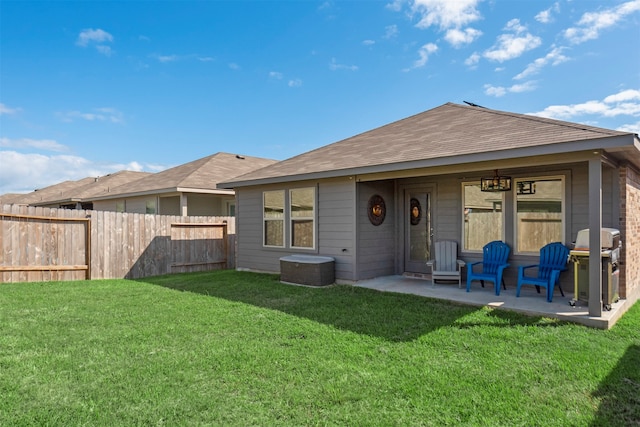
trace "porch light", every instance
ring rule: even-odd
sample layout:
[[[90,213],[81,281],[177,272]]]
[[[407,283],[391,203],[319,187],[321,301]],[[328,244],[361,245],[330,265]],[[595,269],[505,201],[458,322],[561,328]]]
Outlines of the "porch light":
[[[498,174],[498,170],[494,170],[494,177],[489,177],[481,178],[481,191],[486,192],[490,192],[511,191],[511,183],[512,179],[508,176],[501,176]]]

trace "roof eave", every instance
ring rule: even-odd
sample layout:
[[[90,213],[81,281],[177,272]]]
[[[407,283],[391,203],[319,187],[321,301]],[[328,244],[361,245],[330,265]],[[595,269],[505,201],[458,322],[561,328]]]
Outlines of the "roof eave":
[[[313,180],[368,174],[384,173],[415,169],[433,168],[463,164],[482,163],[532,157],[536,157],[548,155],[572,154],[571,159],[578,160],[573,154],[579,152],[598,150],[625,149],[630,149],[638,146],[638,139],[636,134],[628,134],[594,139],[565,142],[546,145],[486,152],[442,157],[437,158],[352,168],[272,177],[219,183],[218,186],[225,188],[237,188],[268,184],[275,184],[292,181]],[[640,169],[640,148],[637,157],[632,159],[632,163]]]

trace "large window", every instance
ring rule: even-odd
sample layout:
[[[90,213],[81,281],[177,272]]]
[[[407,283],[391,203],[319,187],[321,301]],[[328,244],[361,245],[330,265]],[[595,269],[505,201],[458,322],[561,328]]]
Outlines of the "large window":
[[[552,242],[564,242],[564,177],[538,177],[527,179],[516,179],[515,184],[516,197],[515,210],[516,222],[515,220],[517,253],[538,253],[541,247]]]
[[[267,191],[263,193],[263,211],[264,233],[264,237],[263,241],[265,246],[284,247],[284,223],[285,191]]]
[[[302,188],[300,189],[294,189],[290,190],[290,213],[291,247],[300,248],[314,248],[314,237],[315,233],[314,218],[315,193],[314,188]]]
[[[275,247],[285,247],[307,249],[315,249],[315,187],[291,189],[287,192],[283,190],[273,191],[264,191],[263,198],[264,246]]]
[[[482,192],[480,189],[480,182],[475,183],[463,183],[463,249],[469,251],[481,251],[484,245],[495,240],[504,240],[504,214],[503,210],[504,200],[504,193],[500,192]]]

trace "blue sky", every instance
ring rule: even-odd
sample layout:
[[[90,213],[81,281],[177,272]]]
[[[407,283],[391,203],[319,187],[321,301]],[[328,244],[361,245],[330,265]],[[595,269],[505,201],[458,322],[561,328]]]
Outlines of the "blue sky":
[[[444,104],[468,101],[494,109],[537,115],[640,133],[640,0],[627,1],[401,0],[377,1],[82,1],[0,1],[0,6],[0,193],[27,192],[66,180],[103,175],[125,169],[155,172],[221,151],[282,160]]]

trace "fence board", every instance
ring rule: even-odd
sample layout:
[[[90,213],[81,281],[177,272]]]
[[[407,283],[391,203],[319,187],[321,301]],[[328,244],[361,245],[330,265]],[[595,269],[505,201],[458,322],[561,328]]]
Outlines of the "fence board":
[[[228,230],[235,230],[235,219],[231,217],[182,217],[96,211],[69,210],[28,207],[13,205],[0,207],[0,240],[0,282],[38,281],[112,278],[139,278],[181,271],[198,271],[233,267],[235,263],[235,234]],[[174,239],[172,224],[188,224]]]

